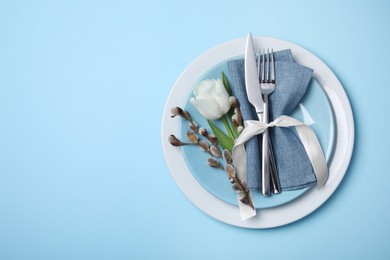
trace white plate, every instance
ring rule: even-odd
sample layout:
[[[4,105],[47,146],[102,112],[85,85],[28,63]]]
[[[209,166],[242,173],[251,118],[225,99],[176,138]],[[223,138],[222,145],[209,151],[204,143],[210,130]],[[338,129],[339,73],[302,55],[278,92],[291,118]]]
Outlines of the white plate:
[[[296,62],[314,70],[313,76],[326,93],[333,108],[336,128],[333,158],[329,162],[329,178],[325,186],[319,191],[314,187],[295,200],[277,207],[258,209],[257,216],[248,220],[242,221],[237,207],[214,196],[202,187],[190,172],[182,155],[181,150],[171,146],[168,141],[168,135],[179,133],[179,120],[173,120],[170,116],[171,107],[184,106],[184,102],[193,86],[206,71],[215,65],[229,58],[244,54],[246,38],[230,41],[212,48],[189,65],[178,79],[172,89],[165,106],[162,123],[162,143],[166,161],[172,176],[181,190],[192,203],[204,212],[212,217],[228,224],[246,228],[267,228],[285,225],[303,218],[321,206],[331,195],[339,185],[346,172],[352,155],[354,139],[354,125],[351,107],[347,96],[341,84],[329,67],[316,56],[303,48],[290,42],[273,38],[258,37],[254,38],[256,46],[272,46],[274,50],[291,49]]]

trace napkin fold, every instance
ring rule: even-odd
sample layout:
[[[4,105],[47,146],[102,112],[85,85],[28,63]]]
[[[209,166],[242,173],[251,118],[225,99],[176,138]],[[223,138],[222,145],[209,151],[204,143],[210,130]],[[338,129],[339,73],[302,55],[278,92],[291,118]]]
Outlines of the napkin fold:
[[[294,190],[304,188],[313,185],[317,181],[312,166],[305,150],[300,140],[290,128],[274,127],[267,130],[269,131],[274,153],[278,173],[282,190]],[[309,68],[305,67],[294,62],[292,55],[291,50],[282,50],[274,53],[275,61],[275,66],[276,86],[275,90],[269,97],[269,115],[270,121],[281,115],[290,115],[299,103],[303,97],[311,80],[313,71]],[[230,75],[230,82],[233,93],[239,101],[244,120],[258,120],[255,110],[249,102],[246,94],[244,70],[244,59],[231,60],[227,63]],[[245,147],[247,156],[247,180],[248,188],[252,190],[261,190],[261,159],[262,135],[253,137],[245,143]]]

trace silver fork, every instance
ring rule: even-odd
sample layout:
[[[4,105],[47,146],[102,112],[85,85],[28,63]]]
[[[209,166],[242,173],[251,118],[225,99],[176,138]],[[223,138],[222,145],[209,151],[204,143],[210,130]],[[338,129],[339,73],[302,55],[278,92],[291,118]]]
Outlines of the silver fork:
[[[273,49],[271,49],[271,54],[268,48],[266,54],[265,49],[260,49],[259,53],[258,66],[260,78],[260,88],[263,95],[264,107],[263,118],[263,122],[269,123],[269,108],[268,95],[274,92],[275,88],[275,66]],[[262,153],[262,193],[266,196],[270,195],[271,181],[272,183],[272,189],[275,194],[280,192],[280,185],[274,158],[272,146],[269,137],[268,131],[263,132]]]

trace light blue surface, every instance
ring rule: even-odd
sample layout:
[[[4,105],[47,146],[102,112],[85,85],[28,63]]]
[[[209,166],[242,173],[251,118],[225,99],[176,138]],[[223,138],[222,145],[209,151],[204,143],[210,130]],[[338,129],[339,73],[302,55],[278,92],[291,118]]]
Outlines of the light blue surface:
[[[331,106],[325,93],[314,78],[309,84],[308,89],[300,104],[294,111],[292,116],[304,122],[301,105],[305,108],[312,120],[311,126],[318,138],[327,160],[329,161],[334,141],[334,119]],[[192,174],[205,189],[217,197],[225,201],[234,205],[238,205],[237,196],[234,191],[226,173],[217,168],[211,168],[207,163],[210,154],[201,151],[198,146],[183,146],[182,150],[185,161]],[[292,191],[284,191],[280,194],[266,197],[262,196],[260,191],[255,191],[252,193],[254,197],[254,204],[256,208],[268,208],[284,204],[297,198],[308,190],[308,187]],[[222,72],[225,73],[228,82],[231,78],[227,65],[227,61],[223,61],[209,69],[199,80],[212,79],[222,79]],[[201,127],[205,127],[210,134],[212,132],[206,120],[188,100],[194,96],[193,89],[189,93],[183,108],[189,112],[192,118]],[[179,139],[188,142],[187,131],[190,130],[188,121],[182,119],[180,122],[180,130]],[[220,119],[213,122],[226,133],[225,127]],[[243,57],[235,57],[234,60]]]
[[[388,185],[390,178],[388,167],[389,123],[385,122],[390,90],[388,79],[388,61],[390,57],[389,2],[383,0],[359,1],[204,1],[168,1],[1,1],[0,9],[0,259],[261,259],[384,259],[390,258],[390,210]],[[161,117],[165,101],[176,79],[188,64],[205,51],[225,41],[245,37],[249,31],[254,35],[275,37],[295,42],[316,54],[330,66],[343,84],[352,104],[355,117],[356,135],[354,155],[347,174],[338,189],[322,207],[302,220],[284,227],[267,230],[246,230],[225,225],[203,214],[184,197],[169,174],[162,152],[160,136]]]

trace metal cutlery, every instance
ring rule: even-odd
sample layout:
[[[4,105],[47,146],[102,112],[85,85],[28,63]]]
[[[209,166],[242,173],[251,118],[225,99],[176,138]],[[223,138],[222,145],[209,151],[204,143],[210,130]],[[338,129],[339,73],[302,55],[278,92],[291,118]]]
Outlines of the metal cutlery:
[[[268,96],[275,91],[275,66],[273,49],[265,51],[265,49],[260,49],[259,54],[258,63],[258,67],[260,78],[260,89],[263,96],[264,109],[263,116],[263,123],[269,123],[269,105]],[[262,189],[268,189],[269,182],[266,182],[270,175],[271,178],[272,188],[275,194],[280,192],[280,185],[278,175],[276,169],[275,162],[273,156],[273,151],[272,146],[270,142],[268,129],[263,133],[262,152],[263,155],[262,160],[262,175],[264,180],[266,180],[262,182]]]
[[[266,59],[263,59],[262,69],[264,72],[259,70],[261,66],[260,62],[261,58],[259,54],[259,64],[256,64],[256,54],[254,50],[254,45],[252,36],[250,33],[247,38],[244,65],[245,63],[245,78],[246,90],[249,102],[254,106],[257,115],[260,121],[264,121],[266,115],[268,123],[268,96],[275,88],[275,73],[274,66],[271,71],[271,66],[268,61],[266,65]],[[262,168],[262,195],[267,196],[271,195],[270,184],[271,180],[274,192],[275,193],[280,193],[280,187],[277,176],[277,172],[273,156],[272,147],[270,144],[268,132],[263,135]],[[259,75],[264,76],[264,80],[271,81],[271,72],[273,75],[273,83],[263,82],[263,84],[272,84],[269,86],[267,85],[263,85],[263,92],[262,90]],[[264,100],[262,99],[264,94]]]

